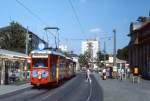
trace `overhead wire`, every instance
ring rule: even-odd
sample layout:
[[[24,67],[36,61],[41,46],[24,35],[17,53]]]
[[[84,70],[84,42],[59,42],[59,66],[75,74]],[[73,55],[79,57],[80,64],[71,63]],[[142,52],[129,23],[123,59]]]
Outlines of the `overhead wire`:
[[[71,0],[68,0],[69,3],[71,7],[77,21],[80,27],[81,33],[85,34],[84,33],[84,30],[82,26],[81,22],[76,11],[75,6],[74,8],[73,4]]]
[[[14,0],[27,11],[38,20],[45,26],[47,26],[45,27],[50,26],[44,21],[36,14],[30,9],[28,7],[18,0]],[[56,36],[56,35],[50,31],[48,29],[48,32],[52,34],[55,38]],[[46,31],[46,36],[49,37],[48,36]],[[48,38],[47,38],[47,41],[49,41]]]
[[[42,18],[32,11],[32,10],[22,3],[22,2],[20,2],[19,0],[15,0],[19,5],[22,6],[25,10],[28,11],[31,15],[34,16],[37,20],[39,20],[44,26],[49,26],[46,22],[41,19]],[[69,3],[75,16],[76,19],[79,25],[82,34],[83,33],[84,34],[84,30],[81,23],[80,20],[77,14],[75,7],[73,5],[72,1],[71,0],[68,0],[69,1]],[[53,36],[56,37],[56,35],[50,31],[49,30],[47,30],[48,32],[51,33]],[[48,36],[48,35],[45,35]],[[46,33],[46,34],[48,34]],[[48,41],[48,40],[47,41]]]
[[[18,0],[14,0],[25,9],[33,16],[43,24],[43,25],[47,26],[49,25],[45,22],[36,14],[30,9],[28,7]]]

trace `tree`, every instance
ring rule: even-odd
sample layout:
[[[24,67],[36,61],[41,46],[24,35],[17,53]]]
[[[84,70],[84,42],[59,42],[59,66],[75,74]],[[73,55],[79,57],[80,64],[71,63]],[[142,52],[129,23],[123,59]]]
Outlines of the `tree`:
[[[18,23],[13,21],[13,22],[10,23],[10,26],[6,27],[2,29],[1,28],[0,35],[0,39],[1,37],[0,43],[1,41],[0,45],[2,49],[13,50],[11,51],[25,52],[25,44],[26,36],[26,32],[25,28],[24,28]]]
[[[147,19],[147,17],[141,16],[137,18],[137,21],[141,22],[145,22]]]
[[[128,46],[123,47],[125,48],[119,49],[118,48],[117,54],[117,58],[128,61]]]
[[[80,56],[79,54],[79,59],[78,60],[80,67],[86,67],[88,63],[87,59],[86,61],[86,56],[82,54]]]
[[[88,62],[88,67],[94,67],[94,63],[93,52],[93,43],[89,41],[87,44],[87,52],[86,50],[85,55],[87,59],[86,59]]]
[[[92,63],[91,59],[91,55],[89,51],[87,51],[83,54],[79,55],[79,59],[78,60],[80,67],[84,67],[89,68],[91,65],[91,61]]]
[[[100,51],[97,53],[96,63],[99,68],[103,67],[104,65],[104,64],[100,62],[103,61],[104,61],[108,60],[109,56],[108,54],[105,54]],[[105,57],[105,60],[104,59]]]

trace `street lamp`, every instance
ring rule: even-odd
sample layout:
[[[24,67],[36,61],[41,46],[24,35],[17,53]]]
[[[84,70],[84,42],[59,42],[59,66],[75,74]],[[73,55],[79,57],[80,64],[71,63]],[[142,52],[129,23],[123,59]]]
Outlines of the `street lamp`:
[[[114,47],[113,58],[113,65],[116,66],[116,30],[114,28],[113,32],[114,36],[113,34],[114,43]]]
[[[46,31],[50,29],[56,30],[58,35],[58,41],[57,39],[58,43],[58,46],[56,40],[56,35],[54,35],[51,31],[50,33],[54,36],[55,40],[55,44],[57,49],[57,45],[59,49],[59,35],[58,31],[61,30],[57,27],[45,27],[44,30]]]

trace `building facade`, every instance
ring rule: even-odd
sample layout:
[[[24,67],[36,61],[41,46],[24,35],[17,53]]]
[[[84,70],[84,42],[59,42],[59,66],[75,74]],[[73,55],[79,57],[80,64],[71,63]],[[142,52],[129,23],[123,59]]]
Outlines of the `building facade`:
[[[29,33],[29,49],[33,49],[31,50],[35,49],[39,49],[38,48],[39,43],[43,43],[45,47],[48,47],[48,43],[44,41],[44,40],[40,38],[35,34],[33,32],[29,31],[28,35]]]
[[[140,75],[142,75],[144,77],[149,77],[150,79],[150,19],[148,18],[145,22],[141,23],[135,22],[137,23],[131,23],[130,27],[130,31],[129,38],[130,36],[129,49],[129,65],[132,70],[133,70],[134,67],[138,67],[139,69]]]
[[[27,64],[28,55],[22,53],[11,51],[6,50],[2,49],[0,49],[0,85],[3,84],[9,84],[14,83],[20,80],[27,80],[27,75],[26,75],[28,71]]]
[[[28,66],[27,62],[28,56],[29,55],[25,54],[26,47],[26,43],[28,39],[28,54],[31,50],[35,49],[39,49],[38,48],[39,43],[42,43],[46,46],[44,47],[48,47],[48,43],[43,40],[37,36],[37,35],[30,31],[18,24],[14,23],[12,23],[16,25],[12,27],[11,25],[9,26],[4,27],[0,28],[0,84],[9,84],[18,80],[14,80],[16,79],[23,80],[28,78],[27,76],[28,70]],[[16,39],[17,39],[15,42],[13,41]],[[10,47],[7,46],[9,45]]]
[[[99,53],[100,48],[100,44],[98,40],[94,39],[90,39],[88,40],[82,41],[82,46],[81,47],[82,51],[81,49],[82,53],[83,54],[88,51],[89,52],[90,52],[93,64],[94,64],[94,68],[97,68],[96,61],[98,51]]]

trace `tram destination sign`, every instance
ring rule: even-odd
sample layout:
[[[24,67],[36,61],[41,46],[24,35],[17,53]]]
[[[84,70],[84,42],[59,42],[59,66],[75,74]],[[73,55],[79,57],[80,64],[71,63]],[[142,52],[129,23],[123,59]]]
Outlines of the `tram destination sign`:
[[[33,53],[32,56],[34,58],[48,58],[48,54],[42,53]]]

